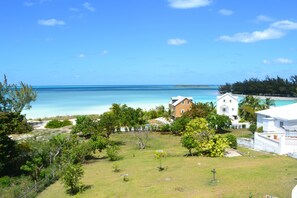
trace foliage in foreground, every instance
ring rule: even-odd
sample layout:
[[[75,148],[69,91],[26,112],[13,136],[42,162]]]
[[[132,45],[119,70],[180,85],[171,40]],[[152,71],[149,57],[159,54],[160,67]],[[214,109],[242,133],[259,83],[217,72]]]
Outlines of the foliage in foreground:
[[[69,190],[71,194],[74,194],[78,192],[79,191],[80,181],[82,177],[84,172],[82,168],[82,165],[78,163],[79,164],[75,164],[70,163],[66,164],[65,164],[62,170],[62,182],[65,186],[66,188],[70,188]]]
[[[182,134],[181,140],[182,146],[188,149],[190,155],[193,155],[192,150],[195,149],[197,153],[197,155],[201,155],[213,157],[220,157],[224,156],[225,150],[225,149],[229,147],[229,143],[228,139],[219,135],[214,135],[214,131],[211,129],[209,129],[207,120],[203,118],[197,118],[192,120],[188,123],[186,127],[186,131]]]

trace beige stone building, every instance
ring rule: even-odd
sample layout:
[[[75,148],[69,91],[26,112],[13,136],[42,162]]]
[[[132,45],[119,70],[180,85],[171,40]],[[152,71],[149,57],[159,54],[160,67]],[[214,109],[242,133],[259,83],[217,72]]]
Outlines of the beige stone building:
[[[193,99],[192,97],[188,97],[179,96],[175,97],[172,97],[170,102],[169,103],[169,108],[171,112],[171,117],[173,118],[177,118],[182,116],[185,112],[190,110],[193,104]]]

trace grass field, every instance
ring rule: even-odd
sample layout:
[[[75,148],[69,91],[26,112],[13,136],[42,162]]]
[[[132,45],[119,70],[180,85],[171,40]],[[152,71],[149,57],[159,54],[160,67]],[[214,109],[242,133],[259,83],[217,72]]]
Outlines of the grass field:
[[[179,141],[180,137],[169,135],[161,135],[157,133],[151,134],[149,143],[149,147],[144,150],[138,150],[135,137],[131,133],[115,134],[111,136],[112,139],[122,142],[120,155],[124,158],[119,161],[113,162],[106,160],[104,152],[99,154],[100,159],[92,160],[84,165],[85,174],[82,182],[86,187],[84,191],[76,195],[76,197],[229,197],[244,198],[254,195],[251,197],[262,197],[267,194],[282,198],[290,197],[291,191],[297,183],[295,179],[297,176],[296,160],[288,157],[256,152],[247,149],[239,148],[239,151],[244,155],[240,157],[226,158],[186,157],[187,150],[181,147]],[[70,197],[61,183],[58,181],[49,187],[38,196],[39,198],[66,197]],[[154,157],[154,151],[158,149],[163,149],[168,153],[168,157],[163,160],[163,165],[168,168],[162,172],[158,171],[158,162]],[[211,183],[212,175],[211,171],[214,167],[217,171],[217,183]],[[117,173],[113,172],[112,165],[117,162],[121,171]],[[129,179],[128,183],[123,181],[122,174],[128,174]],[[238,135],[243,133],[237,131]]]

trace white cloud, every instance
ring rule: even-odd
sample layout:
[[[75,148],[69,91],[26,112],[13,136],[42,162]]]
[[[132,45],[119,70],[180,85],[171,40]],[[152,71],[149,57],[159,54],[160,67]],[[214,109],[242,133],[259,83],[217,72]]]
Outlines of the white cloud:
[[[37,24],[38,23],[40,25],[49,26],[64,25],[65,25],[65,22],[62,20],[50,19],[46,19],[44,20],[38,20]]]
[[[270,18],[269,16],[263,15],[258,15],[256,19],[256,22],[270,22],[274,20],[275,19]]]
[[[241,33],[237,33],[231,36],[225,35],[219,37],[220,40],[224,41],[237,42],[250,43],[259,41],[264,40],[275,39],[280,38],[285,35],[284,34],[282,31],[277,30],[269,28],[263,31],[255,31],[251,33],[245,32]]]
[[[27,0],[29,1],[24,2],[24,6],[30,7],[36,5],[37,4],[41,4],[45,2],[49,2],[53,0]]]
[[[74,12],[79,12],[79,9],[75,8],[71,7],[73,8],[69,8],[69,11]]]
[[[90,3],[86,2],[83,4],[83,5],[85,9],[86,9],[92,12],[95,12],[95,8],[93,6],[92,7]]]
[[[275,58],[277,59],[269,60],[263,60],[263,64],[290,64],[294,63],[294,61],[290,59],[284,58]]]
[[[278,21],[272,24],[271,25],[272,28],[276,28],[286,30],[296,30],[297,28],[297,23],[287,20],[282,20],[284,21]]]
[[[183,39],[175,38],[177,39],[169,39],[167,43],[169,44],[167,45],[182,45],[187,43],[187,41]]]
[[[220,11],[219,9],[219,14],[226,16],[229,16],[234,14],[235,13],[231,10],[225,9],[221,9]]]
[[[211,4],[212,0],[168,0],[169,4],[170,7],[180,9],[187,9],[201,7],[206,6],[210,4]]]
[[[86,57],[86,55],[84,54],[80,54],[79,53],[78,58],[82,58],[81,59]]]
[[[224,35],[219,37],[219,40],[233,42],[237,42],[250,43],[259,41],[263,40],[278,39],[286,35],[287,31],[285,30],[293,30],[297,29],[297,23],[291,21],[285,20],[283,21],[278,21],[271,24],[270,27],[262,31],[247,32],[237,33],[233,35],[229,36],[230,35]]]

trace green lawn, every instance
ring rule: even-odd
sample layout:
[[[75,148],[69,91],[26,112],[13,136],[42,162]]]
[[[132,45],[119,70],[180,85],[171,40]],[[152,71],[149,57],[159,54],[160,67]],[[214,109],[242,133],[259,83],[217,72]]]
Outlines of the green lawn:
[[[121,170],[118,174],[112,171],[112,167],[113,163],[104,158],[91,161],[84,165],[85,174],[82,183],[86,186],[86,190],[76,195],[76,197],[237,197],[247,197],[251,194],[255,197],[263,197],[263,195],[268,194],[279,197],[290,197],[291,190],[297,183],[295,179],[297,176],[296,160],[287,157],[260,153],[241,148],[239,150],[245,155],[241,157],[229,158],[184,157],[188,150],[181,147],[178,136],[154,134],[150,135],[149,148],[142,150],[138,150],[136,146],[136,141],[131,133],[124,134],[116,134],[111,137],[113,140],[122,141],[121,152],[123,159],[117,162]],[[42,198],[51,197],[70,197],[61,183],[58,181],[49,187],[38,196]],[[157,168],[158,162],[154,157],[154,150],[163,149],[168,153],[168,157],[163,161],[164,166],[167,166],[167,170],[159,172]],[[211,171],[214,167],[217,171],[217,184],[211,184],[212,175]],[[122,176],[124,174],[129,174],[129,182],[124,182]],[[102,152],[99,156],[104,157],[106,153]]]

